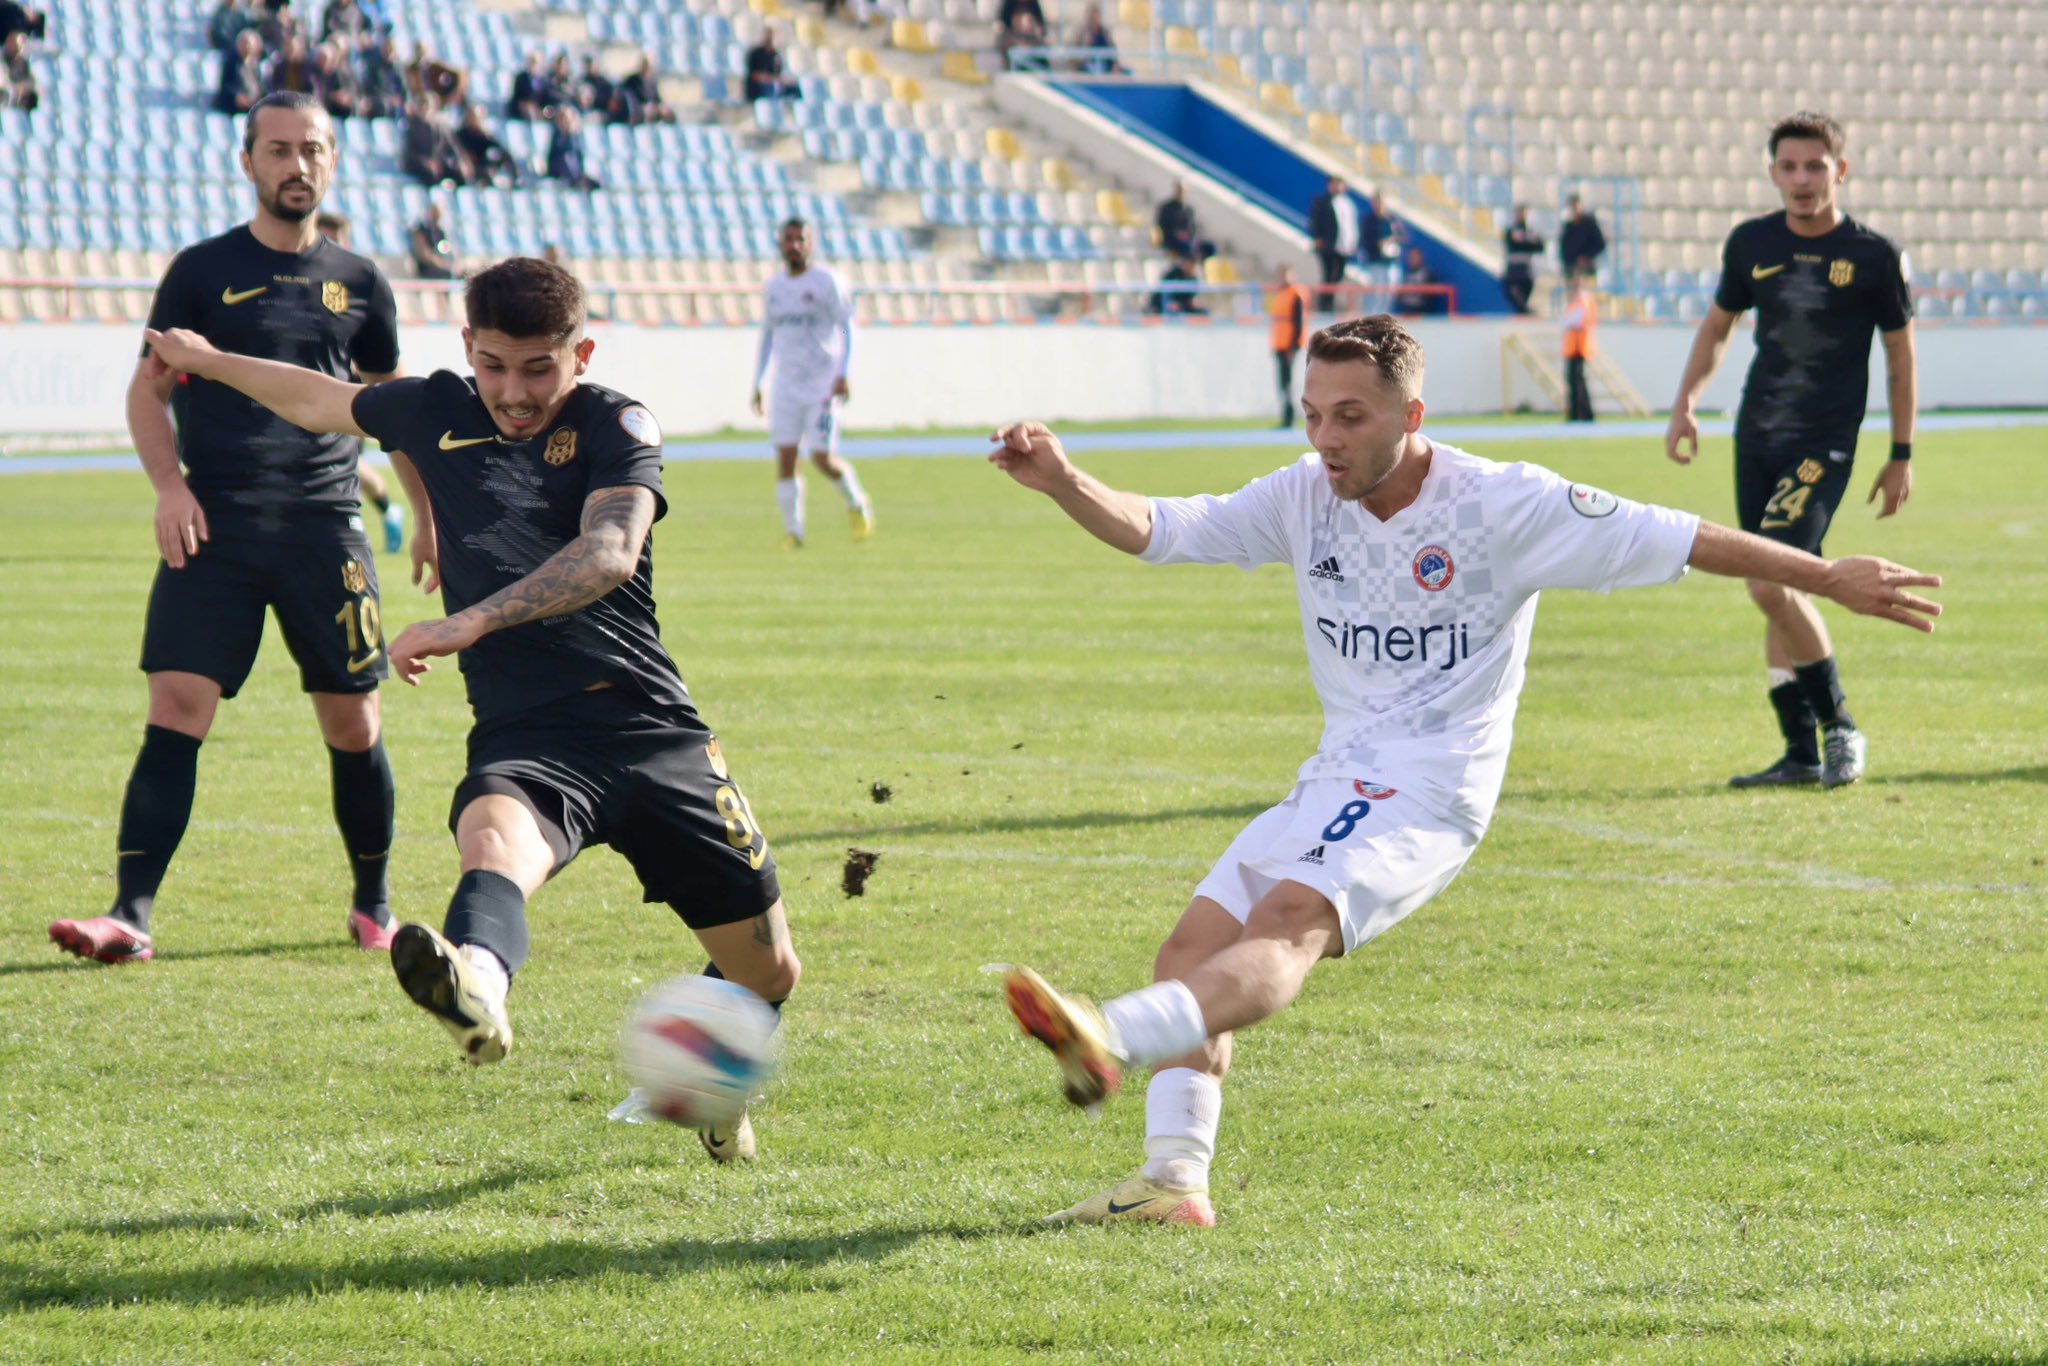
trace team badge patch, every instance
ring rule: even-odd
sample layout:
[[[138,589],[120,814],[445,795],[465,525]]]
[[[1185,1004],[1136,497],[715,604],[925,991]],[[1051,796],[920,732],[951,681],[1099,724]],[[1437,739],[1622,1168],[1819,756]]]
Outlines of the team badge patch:
[[[1357,794],[1370,800],[1382,800],[1396,796],[1396,789],[1367,782],[1363,780],[1354,780],[1353,787]]]
[[[1853,283],[1855,272],[1854,263],[1847,259],[1835,259],[1829,263],[1828,277],[1830,284],[1839,287],[1846,287]]]
[[[351,559],[342,565],[341,572],[345,589],[349,594],[360,595],[367,590],[367,576],[365,568],[361,562]]]
[[[659,448],[662,444],[662,436],[658,424],[647,409],[636,405],[622,410],[618,418],[620,425],[627,435],[639,444]]]
[[[1824,472],[1824,467],[1816,460],[1809,458],[1802,461],[1795,472],[1797,479],[1804,484],[1814,484],[1821,478]]]
[[[578,438],[577,430],[569,428],[559,428],[551,435],[543,454],[544,460],[551,466],[558,467],[566,465],[576,457]]]
[[[1594,519],[1603,518],[1612,514],[1618,509],[1619,501],[1615,496],[1607,492],[1582,483],[1574,483],[1569,487],[1568,494],[1573,510],[1582,516]]]
[[[1414,558],[1412,570],[1415,581],[1426,591],[1433,592],[1441,591],[1450,585],[1455,575],[1455,565],[1447,549],[1438,545],[1429,545],[1418,551]]]
[[[350,303],[349,291],[345,284],[334,280],[322,283],[321,302],[329,311],[337,315],[343,315],[348,311]]]

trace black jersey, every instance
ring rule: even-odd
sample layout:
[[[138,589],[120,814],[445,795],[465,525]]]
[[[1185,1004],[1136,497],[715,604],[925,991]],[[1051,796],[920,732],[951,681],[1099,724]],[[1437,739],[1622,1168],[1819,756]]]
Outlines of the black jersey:
[[[1833,231],[1815,238],[1794,234],[1783,211],[1741,223],[1728,237],[1715,302],[1728,313],[1757,309],[1756,353],[1747,378],[1736,424],[1736,440],[1772,449],[1817,446],[1852,454],[1868,400],[1869,358],[1873,330],[1895,331],[1911,321],[1912,309],[1905,257],[1894,243],[1845,216]]]
[[[390,286],[375,264],[323,238],[302,255],[272,251],[244,225],[186,248],[172,261],[157,290],[148,322],[153,329],[183,328],[199,333],[221,351],[276,360],[349,380],[352,364],[370,375],[394,372],[399,363],[395,302]],[[342,521],[359,512],[357,465],[361,442],[352,437],[306,433],[228,386],[186,375],[171,397],[181,461],[213,532],[279,535],[315,519]]]
[[[356,424],[387,447],[405,451],[425,481],[438,533],[444,609],[452,616],[527,575],[578,536],[585,500],[595,490],[626,485],[644,486],[656,493],[656,520],[663,516],[660,433],[647,409],[615,391],[585,383],[577,386],[548,430],[522,442],[501,437],[469,377],[442,370],[426,378],[393,381],[366,389],[353,402]],[[629,581],[573,613],[493,631],[459,656],[473,710],[480,723],[603,684],[632,690],[658,706],[690,706],[682,676],[661,643],[653,596],[651,536]]]

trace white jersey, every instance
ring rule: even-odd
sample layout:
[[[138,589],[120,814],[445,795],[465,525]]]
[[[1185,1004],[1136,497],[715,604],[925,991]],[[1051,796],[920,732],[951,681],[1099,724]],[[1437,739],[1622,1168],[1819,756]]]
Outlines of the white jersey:
[[[831,269],[812,264],[800,275],[779,271],[765,285],[765,330],[775,369],[775,395],[778,402],[812,403],[829,396],[837,380],[843,376],[847,359],[841,330],[850,325],[853,314],[852,299]]]
[[[1153,563],[1288,564],[1295,576],[1312,679],[1324,709],[1325,725],[1318,752],[1300,768],[1301,780],[1336,777],[1403,784],[1474,835],[1484,832],[1503,782],[1537,603],[1542,588],[1611,589],[1671,582],[1684,574],[1700,520],[1689,513],[1624,500],[1530,464],[1501,465],[1434,442],[1431,467],[1414,502],[1383,523],[1356,501],[1339,501],[1314,453],[1227,496],[1153,499],[1153,536],[1141,558]]]

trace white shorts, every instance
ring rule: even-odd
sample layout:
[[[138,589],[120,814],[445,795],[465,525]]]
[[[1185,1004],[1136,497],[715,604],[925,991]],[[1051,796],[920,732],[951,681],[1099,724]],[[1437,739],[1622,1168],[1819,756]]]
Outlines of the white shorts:
[[[1215,901],[1240,922],[1246,921],[1254,904],[1283,881],[1300,882],[1324,894],[1338,911],[1346,954],[1380,935],[1449,886],[1478,845],[1478,837],[1441,819],[1410,794],[1371,779],[1328,778],[1299,782],[1284,801],[1250,821],[1194,892]]]
[[[830,394],[820,400],[785,400],[778,394],[770,407],[770,439],[777,449],[796,446],[801,454],[836,453],[837,432],[837,404]]]

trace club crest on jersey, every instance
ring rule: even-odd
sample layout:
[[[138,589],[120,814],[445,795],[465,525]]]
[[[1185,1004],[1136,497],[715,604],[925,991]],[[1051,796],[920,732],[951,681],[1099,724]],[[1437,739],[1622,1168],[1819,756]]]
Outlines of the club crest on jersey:
[[[1415,554],[1411,570],[1416,583],[1426,591],[1437,592],[1447,588],[1455,577],[1455,565],[1447,549],[1433,544],[1424,547]]]
[[[1618,509],[1619,501],[1615,496],[1607,492],[1582,483],[1574,483],[1569,486],[1568,495],[1573,510],[1582,516],[1593,519],[1603,518],[1612,514]]]
[[[715,777],[722,781],[727,781],[730,777],[728,766],[718,740],[714,737],[705,746],[705,754]]]
[[[1854,263],[1847,259],[1835,259],[1829,263],[1828,276],[1830,284],[1837,287],[1846,287],[1853,283],[1855,272]]]
[[[343,283],[335,281],[323,282],[321,289],[321,303],[331,312],[337,315],[347,314],[350,303],[348,287]]]
[[[345,591],[353,595],[363,594],[367,588],[367,576],[365,568],[361,562],[352,559],[344,562],[341,568],[341,573]]]
[[[1395,789],[1360,780],[1353,780],[1354,791],[1359,795],[1369,800],[1383,800],[1397,795]]]
[[[658,424],[647,409],[636,405],[622,410],[618,417],[620,425],[627,435],[640,445],[659,447],[663,444]]]
[[[1797,479],[1804,484],[1814,484],[1824,475],[1824,468],[1818,461],[1809,458],[1802,461],[1795,471]]]
[[[550,437],[542,457],[548,465],[556,467],[564,466],[575,458],[577,453],[578,434],[575,429],[565,427],[556,430]]]

